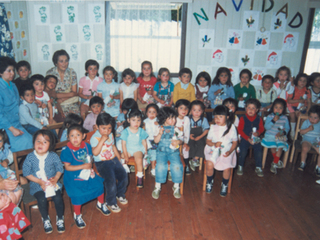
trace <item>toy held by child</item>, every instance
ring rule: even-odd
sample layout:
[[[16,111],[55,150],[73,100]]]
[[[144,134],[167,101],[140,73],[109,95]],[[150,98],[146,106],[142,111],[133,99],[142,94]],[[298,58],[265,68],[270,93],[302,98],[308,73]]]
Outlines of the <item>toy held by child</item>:
[[[133,70],[132,70],[128,68],[122,72],[122,82],[120,85],[120,104],[122,104],[124,100],[128,98],[133,98],[136,102],[138,98],[138,91],[139,83],[137,83],[136,76]]]
[[[89,105],[91,112],[92,113],[89,113],[85,119],[84,124],[83,122],[83,127],[89,131],[90,132],[96,130],[97,130],[96,120],[98,115],[100,114],[104,107],[104,103],[102,98],[97,96],[96,96],[92,98],[91,97]]]
[[[190,83],[190,82],[192,78],[192,73],[190,69],[188,68],[182,68],[179,72],[179,78],[180,82],[175,85],[173,93],[173,103],[175,103],[180,99],[185,99],[191,102],[195,100],[196,100],[195,91],[194,85]]]
[[[170,73],[168,69],[166,68],[160,68],[158,74],[157,82],[154,87],[153,92],[153,96],[157,105],[158,105],[160,109],[162,107],[167,106],[171,107],[173,103],[173,97],[174,85],[170,80]]]

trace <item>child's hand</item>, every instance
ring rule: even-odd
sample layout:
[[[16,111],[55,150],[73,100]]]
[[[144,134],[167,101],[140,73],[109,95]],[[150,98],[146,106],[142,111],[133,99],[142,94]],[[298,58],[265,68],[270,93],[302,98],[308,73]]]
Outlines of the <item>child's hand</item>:
[[[215,92],[213,93],[216,95],[217,95],[223,90],[221,89],[220,89]]]
[[[127,155],[125,156],[124,157],[126,165],[129,161],[129,158]]]
[[[53,124],[54,122],[53,118],[49,118],[48,120],[49,124]]]
[[[43,104],[42,102],[41,107],[43,109],[47,108],[47,106],[44,102]]]
[[[226,151],[224,155],[222,156],[227,157],[231,154],[231,151],[227,151],[227,153]]]
[[[254,145],[254,143],[252,139],[248,139],[248,142],[252,145]]]
[[[275,122],[278,121],[280,117],[278,116],[280,115],[275,115],[273,119]]]
[[[9,167],[8,166],[8,160],[6,159],[2,161],[1,165],[5,168]]]
[[[108,140],[109,138],[109,136],[107,135],[102,135],[101,140],[104,142]]]
[[[113,101],[114,97],[111,93],[109,96]]]
[[[253,135],[253,136],[258,137],[259,135],[259,133],[258,132],[254,132]]]
[[[140,102],[143,104],[146,104],[147,102],[142,99],[141,100]]]
[[[183,149],[186,151],[189,151],[190,148],[189,145],[188,146],[185,142],[183,145]]]
[[[98,128],[96,124],[94,126],[93,124],[93,129],[95,132]]]
[[[47,186],[45,181],[44,181],[40,179],[40,183],[39,184],[41,187],[43,191],[45,191]]]
[[[221,147],[222,142],[216,142],[215,145],[216,148]]]
[[[82,166],[84,167],[81,169],[91,169],[92,167],[92,163],[84,163]]]
[[[195,141],[194,134],[190,134],[190,139]]]
[[[158,101],[162,104],[165,104],[165,101],[163,100]]]
[[[308,131],[313,131],[314,130],[314,126],[312,125],[310,125],[308,129],[310,130]]]
[[[171,143],[172,146],[176,148],[179,144],[179,140],[172,140]]]
[[[25,133],[19,129],[12,127],[9,128],[9,129],[15,137],[19,136]]]
[[[52,185],[52,186],[56,186],[58,179],[57,180],[54,176],[53,178],[50,178],[49,180]]]
[[[275,137],[277,138],[281,136],[282,135],[278,132]]]
[[[154,122],[154,125],[157,125],[155,126],[159,125],[158,122]]]
[[[160,127],[159,131],[159,135],[160,133],[162,135],[164,131],[164,128],[162,127]]]
[[[239,101],[243,101],[245,99],[243,97],[239,97],[238,99]]]
[[[201,138],[201,136],[197,136],[199,137],[194,138],[194,141],[199,141]]]

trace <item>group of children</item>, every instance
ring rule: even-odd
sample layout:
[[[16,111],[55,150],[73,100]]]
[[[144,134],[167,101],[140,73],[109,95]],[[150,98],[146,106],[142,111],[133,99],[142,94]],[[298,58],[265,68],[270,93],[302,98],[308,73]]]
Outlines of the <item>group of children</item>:
[[[33,75],[30,80],[25,81],[30,73],[30,66],[18,64],[18,73],[21,78],[14,80],[18,86],[22,102],[20,106],[20,122],[33,136],[34,151],[28,155],[23,164],[23,174],[30,182],[30,193],[36,197],[46,233],[53,231],[47,208],[47,197],[52,197],[57,211],[57,232],[65,232],[60,179],[63,173],[63,183],[74,208],[74,217],[77,227],[81,229],[86,226],[81,214],[81,205],[97,197],[97,209],[105,216],[122,211],[117,203],[125,205],[128,201],[125,196],[128,179],[125,169],[130,157],[134,158],[136,167],[137,187],[143,188],[144,169],[150,164],[151,174],[155,179],[155,187],[151,195],[155,199],[160,198],[161,184],[168,180],[173,182],[173,196],[180,199],[180,184],[183,178],[183,165],[180,159],[181,154],[185,162],[187,175],[198,166],[201,158],[206,159],[206,193],[212,192],[215,170],[223,171],[220,195],[226,196],[231,169],[238,165],[237,175],[241,176],[244,172],[244,164],[249,146],[253,148],[257,175],[263,178],[262,163],[262,146],[271,148],[273,159],[270,170],[274,173],[284,165],[280,159],[282,152],[288,150],[287,136],[290,131],[294,132],[296,119],[299,115],[307,112],[309,117],[301,126],[302,142],[301,162],[298,170],[304,170],[307,153],[313,148],[319,153],[320,138],[320,107],[318,103],[320,92],[320,73],[314,73],[309,77],[304,74],[299,74],[292,80],[289,68],[281,67],[276,74],[276,79],[269,75],[263,77],[261,87],[255,88],[250,83],[253,74],[246,68],[240,72],[240,83],[233,87],[230,70],[224,67],[219,68],[212,82],[209,74],[205,72],[198,73],[195,86],[191,84],[192,72],[187,67],[179,71],[179,83],[175,85],[170,81],[170,71],[164,67],[159,70],[157,78],[154,76],[151,62],[145,60],[140,67],[142,71],[137,80],[134,72],[130,69],[125,69],[122,73],[122,83],[119,85],[117,71],[109,65],[103,69],[103,79],[98,76],[99,64],[93,60],[88,60],[85,65],[86,77],[80,79],[79,89],[81,116],[74,114],[64,115],[56,99],[55,90],[57,78],[51,75],[44,77],[40,75]],[[60,141],[69,140],[67,147],[63,149],[60,157],[53,151],[57,135],[55,131],[46,130],[45,125],[57,122],[55,119],[64,119],[64,129]],[[0,145],[1,167],[8,171],[8,164],[12,163],[12,158],[5,132],[0,132]],[[87,133],[94,131],[89,144],[84,141]],[[320,177],[320,156],[315,173]],[[258,112],[267,111],[265,122]],[[238,117],[235,112],[242,109],[246,113]],[[213,108],[212,114],[205,114],[205,108]],[[94,161],[97,172],[92,169]],[[92,112],[85,116],[88,109]],[[171,164],[168,172],[168,160]],[[29,71],[26,75],[24,67]]]

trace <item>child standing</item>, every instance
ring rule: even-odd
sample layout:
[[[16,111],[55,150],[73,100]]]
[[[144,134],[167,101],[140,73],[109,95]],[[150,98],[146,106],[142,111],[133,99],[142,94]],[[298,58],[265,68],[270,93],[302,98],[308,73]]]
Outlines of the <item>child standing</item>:
[[[128,177],[125,170],[122,165],[120,161],[120,155],[114,143],[114,132],[115,120],[108,113],[103,113],[98,116],[97,121],[98,130],[94,134],[91,138],[90,142],[92,146],[92,150],[94,157],[95,164],[99,173],[104,180],[104,183],[106,195],[106,203],[108,204],[108,208],[113,212],[120,212],[121,210],[117,203],[117,199],[122,205],[126,205],[128,202],[126,198],[125,199],[125,194],[128,182]]]
[[[190,165],[190,168],[194,171],[195,171],[195,167],[198,167],[200,163],[199,162],[199,158],[204,158],[204,150],[206,143],[206,138],[205,138],[208,132],[210,127],[208,122],[204,115],[205,106],[204,106],[203,102],[199,101],[200,100],[196,100],[190,103],[190,137],[188,145],[189,145],[189,158],[192,158]]]
[[[294,90],[294,86],[291,80],[291,72],[289,68],[285,66],[282,66],[277,70],[275,78],[275,83],[274,81],[273,87],[276,91],[277,93],[277,97],[280,98],[285,99],[283,100],[287,101],[288,94],[292,94],[292,93]]]
[[[62,127],[63,131],[60,140],[61,142],[64,141],[68,140],[68,136],[67,131],[68,133],[68,128],[72,125],[77,124],[82,126],[83,124],[83,118],[78,115],[73,113],[69,113],[65,119]]]
[[[216,75],[212,82],[212,86],[211,86],[208,94],[210,102],[211,102],[211,108],[213,109],[217,106],[222,104],[223,100],[227,98],[235,98],[235,94],[231,80],[231,74],[229,69],[225,67],[220,67],[217,71]]]
[[[158,128],[157,115],[159,111],[159,107],[156,104],[152,103],[153,104],[149,104],[146,108],[146,112],[147,118],[143,121],[144,123],[146,133],[147,131],[148,136],[147,140],[148,152],[148,158],[151,162],[151,176],[155,177],[156,156],[156,152],[157,146],[154,141],[154,137]]]
[[[90,99],[89,108],[90,106],[91,113],[89,113],[85,119],[83,126],[84,128],[90,132],[93,131],[97,130],[96,120],[98,115],[100,114],[104,107],[104,103],[102,98],[97,96],[94,96],[94,97]]]
[[[168,161],[170,161],[170,167],[172,174],[172,180],[174,183],[173,189],[173,193],[174,197],[178,199],[181,197],[179,184],[182,182],[183,176],[183,168],[182,164],[180,160],[179,145],[182,144],[182,140],[175,138],[175,126],[177,114],[172,108],[168,107],[163,107],[159,112],[158,116],[159,126],[160,124],[159,133],[155,137],[154,142],[158,143],[157,152],[156,159],[157,157],[156,172],[156,179],[155,188],[152,193],[152,197],[155,199],[158,199],[160,194],[161,188],[161,184],[166,182],[168,169]]]
[[[262,87],[256,87],[256,96],[259,100],[261,104],[261,107],[260,112],[267,111],[271,108],[272,104],[277,97],[277,95],[276,91],[272,88],[274,80],[274,78],[270,75],[264,75],[261,82]]]
[[[207,193],[211,193],[214,180],[214,169],[219,171],[223,171],[223,177],[221,185],[220,196],[225,197],[227,193],[228,184],[231,172],[230,169],[235,167],[237,158],[235,150],[238,144],[237,131],[230,118],[229,119],[230,114],[229,110],[226,106],[220,105],[215,108],[213,112],[215,121],[215,125],[211,125],[209,133],[206,142],[205,152],[206,166],[206,174],[207,178],[206,191]]]
[[[122,73],[122,82],[120,85],[120,104],[122,104],[124,100],[128,98],[132,98],[136,101],[137,101],[138,95],[138,89],[139,85],[137,82],[135,73],[131,69],[127,68]]]
[[[148,134],[141,128],[142,124],[142,113],[137,108],[127,112],[127,120],[124,124],[124,128],[125,128],[122,132],[120,137],[122,144],[123,157],[128,164],[129,157],[133,156],[135,160],[137,168],[137,188],[143,188],[143,157],[147,152],[147,140]]]
[[[246,103],[246,109],[245,107],[246,114],[240,118],[238,132],[241,137],[239,148],[240,148],[240,152],[238,164],[237,175],[243,175],[243,168],[249,146],[253,147],[254,153],[255,164],[256,166],[255,171],[260,178],[264,176],[261,168],[262,166],[262,148],[258,138],[264,131],[263,120],[257,114],[261,106],[259,101],[256,99],[249,99]]]
[[[64,205],[62,195],[62,185],[58,181],[64,171],[63,166],[59,157],[55,152],[53,152],[55,145],[55,139],[53,134],[47,130],[38,130],[33,137],[34,150],[32,153],[28,154],[23,164],[23,174],[30,182],[30,194],[34,196],[37,200],[38,207],[41,214],[45,233],[49,234],[53,231],[48,212],[47,198],[51,197],[54,202],[57,214],[56,223],[58,232],[61,233],[65,231],[64,220]]]
[[[195,100],[196,100],[195,94],[195,90],[194,86],[190,82],[192,78],[192,73],[190,69],[188,68],[184,68],[179,71],[179,78],[180,82],[175,85],[173,95],[173,103],[175,103],[180,99],[185,99],[191,102]]]
[[[14,83],[15,83],[18,90],[19,92],[20,90],[20,89],[23,85],[28,84],[30,83],[29,78],[29,76],[31,72],[31,67],[29,62],[25,61],[19,61],[16,66],[16,70],[19,77],[12,81]]]
[[[271,165],[270,171],[275,174],[277,173],[277,168],[283,168],[283,162],[279,160],[283,151],[287,151],[288,149],[287,137],[285,136],[289,133],[290,127],[289,122],[287,116],[286,105],[286,101],[281,98],[277,98],[273,103],[270,109],[270,113],[267,117],[265,122],[265,126],[266,132],[264,137],[262,140],[261,145],[267,148],[271,148],[272,155],[274,160]]]
[[[311,74],[309,78],[310,84],[311,85],[309,89],[310,89],[311,93],[311,104],[313,105],[318,104],[319,106],[320,102],[320,73],[316,72],[315,72]]]
[[[173,97],[174,85],[170,80],[170,73],[168,69],[166,68],[160,68],[158,74],[157,82],[154,87],[153,94],[153,96],[156,102],[159,107],[167,106],[171,107],[173,103]]]
[[[82,118],[85,119],[85,115],[86,113],[89,109],[89,101],[93,96],[97,96],[97,86],[103,81],[98,72],[99,70],[99,63],[95,60],[90,59],[86,61],[85,65],[85,69],[86,71],[85,76],[80,79],[79,84],[79,97],[81,97],[80,113]]]
[[[256,94],[254,86],[249,83],[250,82],[252,78],[252,74],[250,70],[246,69],[243,69],[240,73],[239,78],[240,76],[240,83],[234,86],[235,98],[238,102],[238,105],[239,111],[244,111],[245,109],[245,102],[251,98],[256,99]]]
[[[301,132],[302,138],[302,142],[301,161],[300,165],[298,169],[302,171],[304,171],[306,165],[306,161],[307,155],[311,148],[314,148],[318,154],[317,165],[315,170],[318,177],[320,177],[320,154],[319,150],[320,146],[320,106],[316,105],[313,105],[308,112],[308,120],[304,121],[301,127],[300,134]]]
[[[106,66],[103,70],[103,74],[105,82],[100,83],[97,88],[98,94],[98,96],[104,99],[104,110],[105,112],[110,114],[111,116],[116,118],[119,115],[120,111],[120,95],[119,91],[120,85],[118,84],[118,80],[117,71],[111,66]]]
[[[153,93],[153,89],[158,79],[154,76],[153,71],[152,63],[149,61],[143,61],[141,65],[141,71],[142,71],[136,81],[140,84],[138,90],[138,104],[140,111],[144,111],[148,104],[152,103],[154,102]]]
[[[229,118],[233,118],[233,123],[237,129],[239,124],[239,119],[237,115],[235,115],[235,113],[237,109],[237,101],[233,98],[228,98],[223,101],[223,105],[227,107],[228,108],[230,113],[232,112],[231,116],[229,113]]]
[[[65,187],[68,195],[71,199],[74,210],[74,218],[76,225],[79,229],[83,229],[86,225],[82,218],[81,209],[81,205],[82,205],[94,199],[98,199],[96,207],[102,214],[106,216],[110,215],[110,212],[104,202],[104,193],[103,180],[100,176],[96,175],[92,167],[92,161],[91,163],[92,153],[91,146],[83,141],[85,137],[84,130],[81,125],[71,125],[68,130],[68,137],[69,141],[66,148],[61,151],[61,160],[64,164],[65,168],[65,172],[63,178]]]

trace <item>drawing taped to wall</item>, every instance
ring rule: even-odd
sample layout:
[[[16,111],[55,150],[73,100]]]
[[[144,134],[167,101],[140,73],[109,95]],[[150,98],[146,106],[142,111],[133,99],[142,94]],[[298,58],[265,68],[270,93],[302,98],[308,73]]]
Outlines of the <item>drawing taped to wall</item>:
[[[242,30],[230,29],[228,31],[227,43],[227,47],[229,48],[236,49],[240,49],[242,44],[242,38],[243,32]]]
[[[261,86],[262,79],[265,74],[266,76],[267,69],[265,68],[259,68],[255,67],[253,68],[252,69],[252,81],[250,82],[252,85],[256,85]]]
[[[62,7],[62,11],[63,23],[67,23],[72,24],[78,23],[78,5],[76,4],[63,4]]]
[[[258,11],[244,11],[243,14],[243,22],[242,29],[245,31],[257,31],[259,26],[259,18],[260,12]]]
[[[285,14],[281,12],[277,15],[274,12],[271,18],[271,22],[270,31],[273,32],[284,32],[286,28],[287,23],[286,14]]]
[[[65,29],[63,24],[53,24],[51,25],[50,26],[50,38],[53,42],[57,43],[61,43],[65,42]]]
[[[255,37],[255,50],[268,50],[269,48],[270,36],[270,32],[268,31],[263,32],[259,31],[257,31]]]
[[[295,52],[297,49],[299,37],[299,32],[285,32],[283,41],[283,45],[282,50],[284,51]]]
[[[78,24],[79,28],[78,30],[80,42],[93,42],[94,38],[93,40],[93,25],[91,24]]]
[[[88,9],[89,23],[102,24],[104,24],[104,18],[105,20],[104,11],[104,4],[100,4],[96,3],[97,4],[88,4]]]
[[[248,49],[242,49],[240,50],[239,59],[239,66],[243,68],[248,68],[253,67],[254,57],[254,50]]]
[[[70,56],[70,61],[73,62],[78,62],[80,61],[80,57],[79,53],[80,49],[80,44],[78,43],[69,43],[67,44],[66,45],[66,50]]]
[[[231,75],[231,80],[233,84],[234,85],[240,82],[239,77],[239,68],[237,67],[231,67],[233,68],[229,68]]]
[[[98,43],[93,45],[94,47],[94,51],[91,51],[95,53],[95,58],[97,61],[101,61],[103,60],[104,44],[102,43]]]
[[[35,24],[38,25],[50,24],[50,6],[48,5],[34,5],[34,14]]]
[[[269,68],[279,68],[281,65],[282,55],[282,51],[278,50],[269,50],[267,56],[267,62],[266,67]]]
[[[222,48],[214,48],[213,51],[212,58],[211,62],[213,66],[225,66],[226,64],[227,50]]]
[[[213,49],[214,45],[214,30],[212,29],[200,29],[199,32],[199,49]]]
[[[37,43],[37,48],[38,62],[50,62],[52,57],[52,44],[50,43]]]

